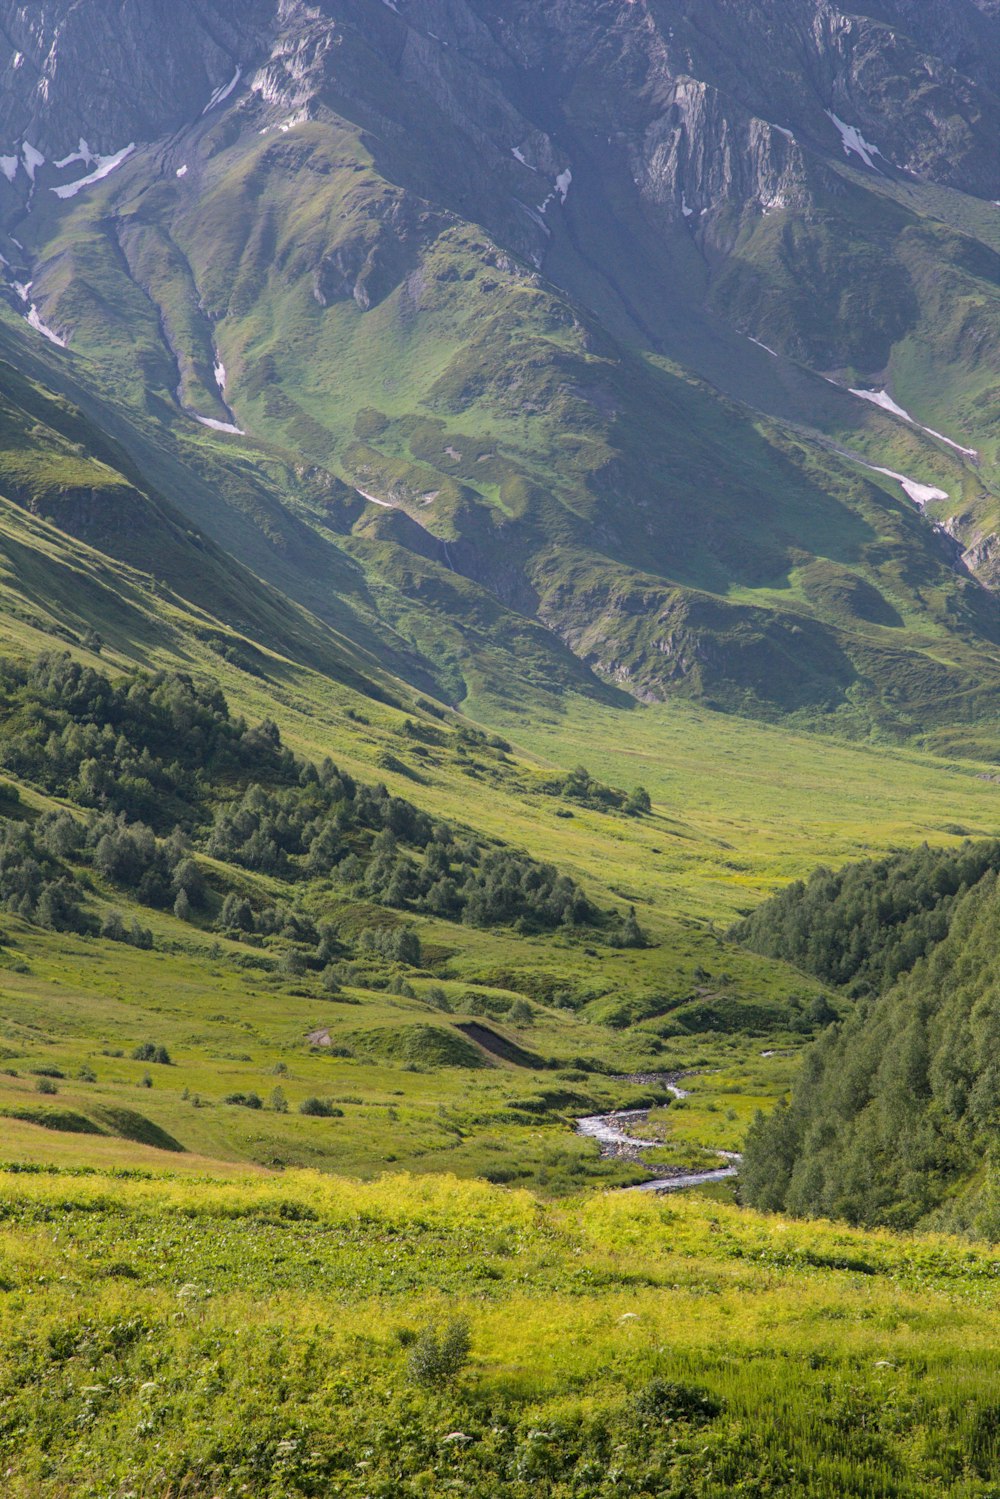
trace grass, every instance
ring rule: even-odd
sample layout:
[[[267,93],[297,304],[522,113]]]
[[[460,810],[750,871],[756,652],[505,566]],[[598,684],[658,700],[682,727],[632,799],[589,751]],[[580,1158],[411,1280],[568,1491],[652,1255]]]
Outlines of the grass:
[[[996,1253],[943,1238],[897,1236],[765,1218],[708,1199],[608,1196],[544,1207],[530,1196],[451,1179],[390,1176],[368,1186],[312,1175],[188,1178],[101,1173],[0,1175],[0,1273],[6,1332],[0,1363],[4,1408],[0,1445],[11,1499],[70,1494],[83,1499],[113,1494],[416,1495],[696,1495],[909,1496],[945,1491],[968,1498],[993,1494],[1000,1470],[994,1414],[998,1397]],[[408,1349],[421,1330],[461,1316],[468,1320],[472,1355],[463,1370],[428,1389],[411,1381]]]
[[[656,818],[628,829],[628,842],[642,845],[643,854],[630,862],[629,883],[639,894],[656,887],[673,914],[721,922],[822,862],[837,866],[850,859],[924,842],[947,843],[965,836],[993,836],[1000,825],[1000,799],[983,763],[879,745],[853,745],[763,725],[679,703],[635,709],[622,724],[621,714],[584,701],[569,699],[563,712],[535,722],[484,707],[484,718],[541,757],[584,762],[594,775],[613,784],[644,784],[653,796]],[[574,823],[559,830],[568,845],[578,837]]]

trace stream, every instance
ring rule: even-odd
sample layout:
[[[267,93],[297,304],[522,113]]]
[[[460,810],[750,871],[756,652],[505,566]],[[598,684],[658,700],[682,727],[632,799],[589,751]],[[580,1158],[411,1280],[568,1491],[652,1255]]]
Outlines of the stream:
[[[679,1167],[675,1169],[647,1166],[642,1153],[657,1146],[658,1142],[628,1132],[648,1121],[649,1109],[616,1111],[603,1115],[587,1116],[576,1121],[576,1133],[598,1141],[602,1157],[626,1159],[645,1167],[651,1172],[667,1170],[668,1174],[654,1176],[650,1180],[622,1190],[661,1193],[679,1190],[735,1177],[741,1160],[740,1153],[719,1150],[714,1153],[728,1164],[713,1169],[691,1172]],[[690,1093],[679,1085],[685,1073],[629,1075],[618,1080],[625,1082],[659,1085],[679,1100],[688,1097]]]

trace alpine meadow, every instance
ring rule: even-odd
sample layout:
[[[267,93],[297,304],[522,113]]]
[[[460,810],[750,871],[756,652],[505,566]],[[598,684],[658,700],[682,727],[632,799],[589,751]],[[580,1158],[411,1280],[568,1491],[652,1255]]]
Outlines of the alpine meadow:
[[[996,1499],[1000,1491],[1000,3],[996,0],[433,0],[0,0],[0,1496],[14,1499]]]

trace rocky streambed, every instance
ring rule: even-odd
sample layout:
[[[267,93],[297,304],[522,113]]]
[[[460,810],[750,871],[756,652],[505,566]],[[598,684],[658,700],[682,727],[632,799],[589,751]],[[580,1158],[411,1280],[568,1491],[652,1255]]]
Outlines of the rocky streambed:
[[[724,1164],[716,1168],[698,1171],[652,1165],[645,1160],[644,1152],[657,1148],[660,1142],[631,1132],[642,1127],[648,1120],[650,1109],[621,1110],[576,1120],[576,1133],[598,1141],[602,1157],[628,1160],[649,1169],[651,1180],[623,1189],[657,1193],[673,1191],[731,1178],[736,1175],[741,1157],[738,1152],[718,1151],[714,1152]],[[623,1082],[660,1086],[677,1098],[685,1098],[690,1094],[680,1085],[686,1073],[667,1073],[663,1074],[636,1074],[621,1078]]]

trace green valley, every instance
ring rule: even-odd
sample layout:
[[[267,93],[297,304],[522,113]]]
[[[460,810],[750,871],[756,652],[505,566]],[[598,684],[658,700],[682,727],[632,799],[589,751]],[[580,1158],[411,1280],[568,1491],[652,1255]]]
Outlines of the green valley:
[[[0,1491],[14,1499],[898,1499],[1000,1495],[997,876],[1000,871],[1000,380],[1000,8],[995,0],[568,0],[129,0],[0,0]]]

